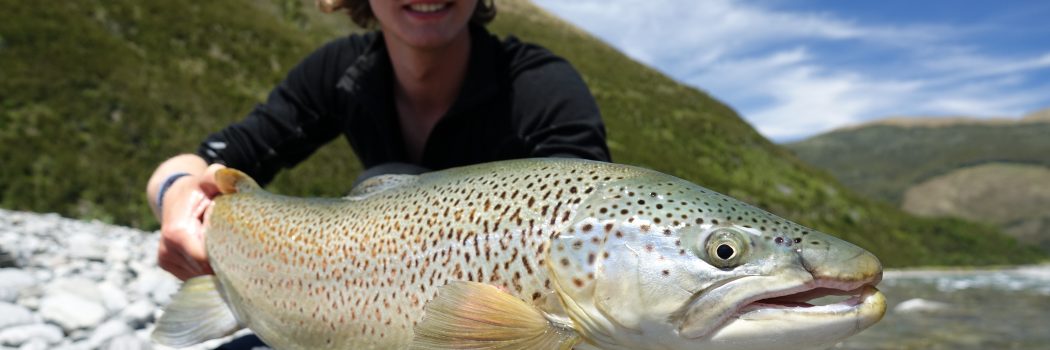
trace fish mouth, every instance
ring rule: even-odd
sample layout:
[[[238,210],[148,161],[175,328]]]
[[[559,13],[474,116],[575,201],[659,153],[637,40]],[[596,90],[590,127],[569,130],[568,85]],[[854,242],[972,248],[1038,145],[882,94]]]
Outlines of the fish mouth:
[[[877,302],[880,298],[884,298],[879,290],[872,284],[865,284],[849,290],[831,287],[809,287],[805,290],[784,295],[780,292],[771,297],[755,300],[738,308],[736,318],[754,319],[773,315],[761,315],[765,313],[792,313],[816,315],[830,315],[854,313]]]
[[[885,296],[872,283],[858,283],[850,285],[812,285],[759,297],[738,307],[722,326],[710,334],[710,340],[714,343],[733,344],[735,349],[767,349],[771,344],[780,344],[784,348],[808,348],[824,346],[840,341],[865,329],[881,320],[886,310]]]
[[[854,334],[881,320],[886,308],[885,297],[875,286],[881,279],[881,274],[849,279],[816,278],[804,272],[782,274],[778,276],[741,276],[710,287],[693,295],[693,299],[672,315],[670,321],[676,325],[680,336],[690,339],[708,339],[714,341],[730,339],[734,345],[765,339],[770,346],[768,334],[780,334],[783,339],[791,339],[836,341]]]

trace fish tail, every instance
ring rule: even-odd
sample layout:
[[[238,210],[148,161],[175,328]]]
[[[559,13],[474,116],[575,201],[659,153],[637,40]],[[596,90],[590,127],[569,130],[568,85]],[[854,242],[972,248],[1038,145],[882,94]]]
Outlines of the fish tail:
[[[248,175],[238,170],[230,168],[224,168],[218,170],[215,175],[216,184],[222,194],[228,194],[252,191],[261,187]]]
[[[228,335],[242,328],[232,311],[227,306],[220,294],[216,284],[218,279],[213,275],[204,275],[187,280],[173,298],[158,321],[152,335],[152,339],[157,343],[172,347],[185,347]]]

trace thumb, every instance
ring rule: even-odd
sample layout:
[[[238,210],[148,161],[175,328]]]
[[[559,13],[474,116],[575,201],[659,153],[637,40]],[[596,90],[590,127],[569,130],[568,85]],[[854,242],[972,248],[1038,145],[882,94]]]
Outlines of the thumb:
[[[226,168],[226,165],[215,163],[208,166],[205,172],[201,176],[199,180],[199,185],[202,192],[209,198],[213,198],[216,196],[221,194],[215,179],[215,175],[218,170]]]

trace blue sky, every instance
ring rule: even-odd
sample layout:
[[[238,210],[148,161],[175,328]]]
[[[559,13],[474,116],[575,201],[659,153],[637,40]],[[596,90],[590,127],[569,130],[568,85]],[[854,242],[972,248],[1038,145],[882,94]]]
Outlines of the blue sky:
[[[690,85],[696,86],[729,104],[765,136],[783,142],[874,119],[896,116],[951,117],[1017,117],[1050,106],[1050,1],[959,1],[937,0],[912,1],[892,0],[869,1],[707,0],[534,0],[538,5],[597,36],[632,57]]]

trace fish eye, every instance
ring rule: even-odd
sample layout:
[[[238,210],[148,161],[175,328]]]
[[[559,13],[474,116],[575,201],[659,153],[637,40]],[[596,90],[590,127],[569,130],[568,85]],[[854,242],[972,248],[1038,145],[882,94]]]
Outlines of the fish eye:
[[[741,265],[748,246],[747,237],[742,233],[738,231],[726,228],[723,228],[711,233],[705,245],[706,259],[709,263],[716,267],[724,269],[732,268]]]
[[[722,244],[717,247],[716,252],[717,257],[723,260],[727,260],[731,258],[735,254],[735,250],[727,244]]]

